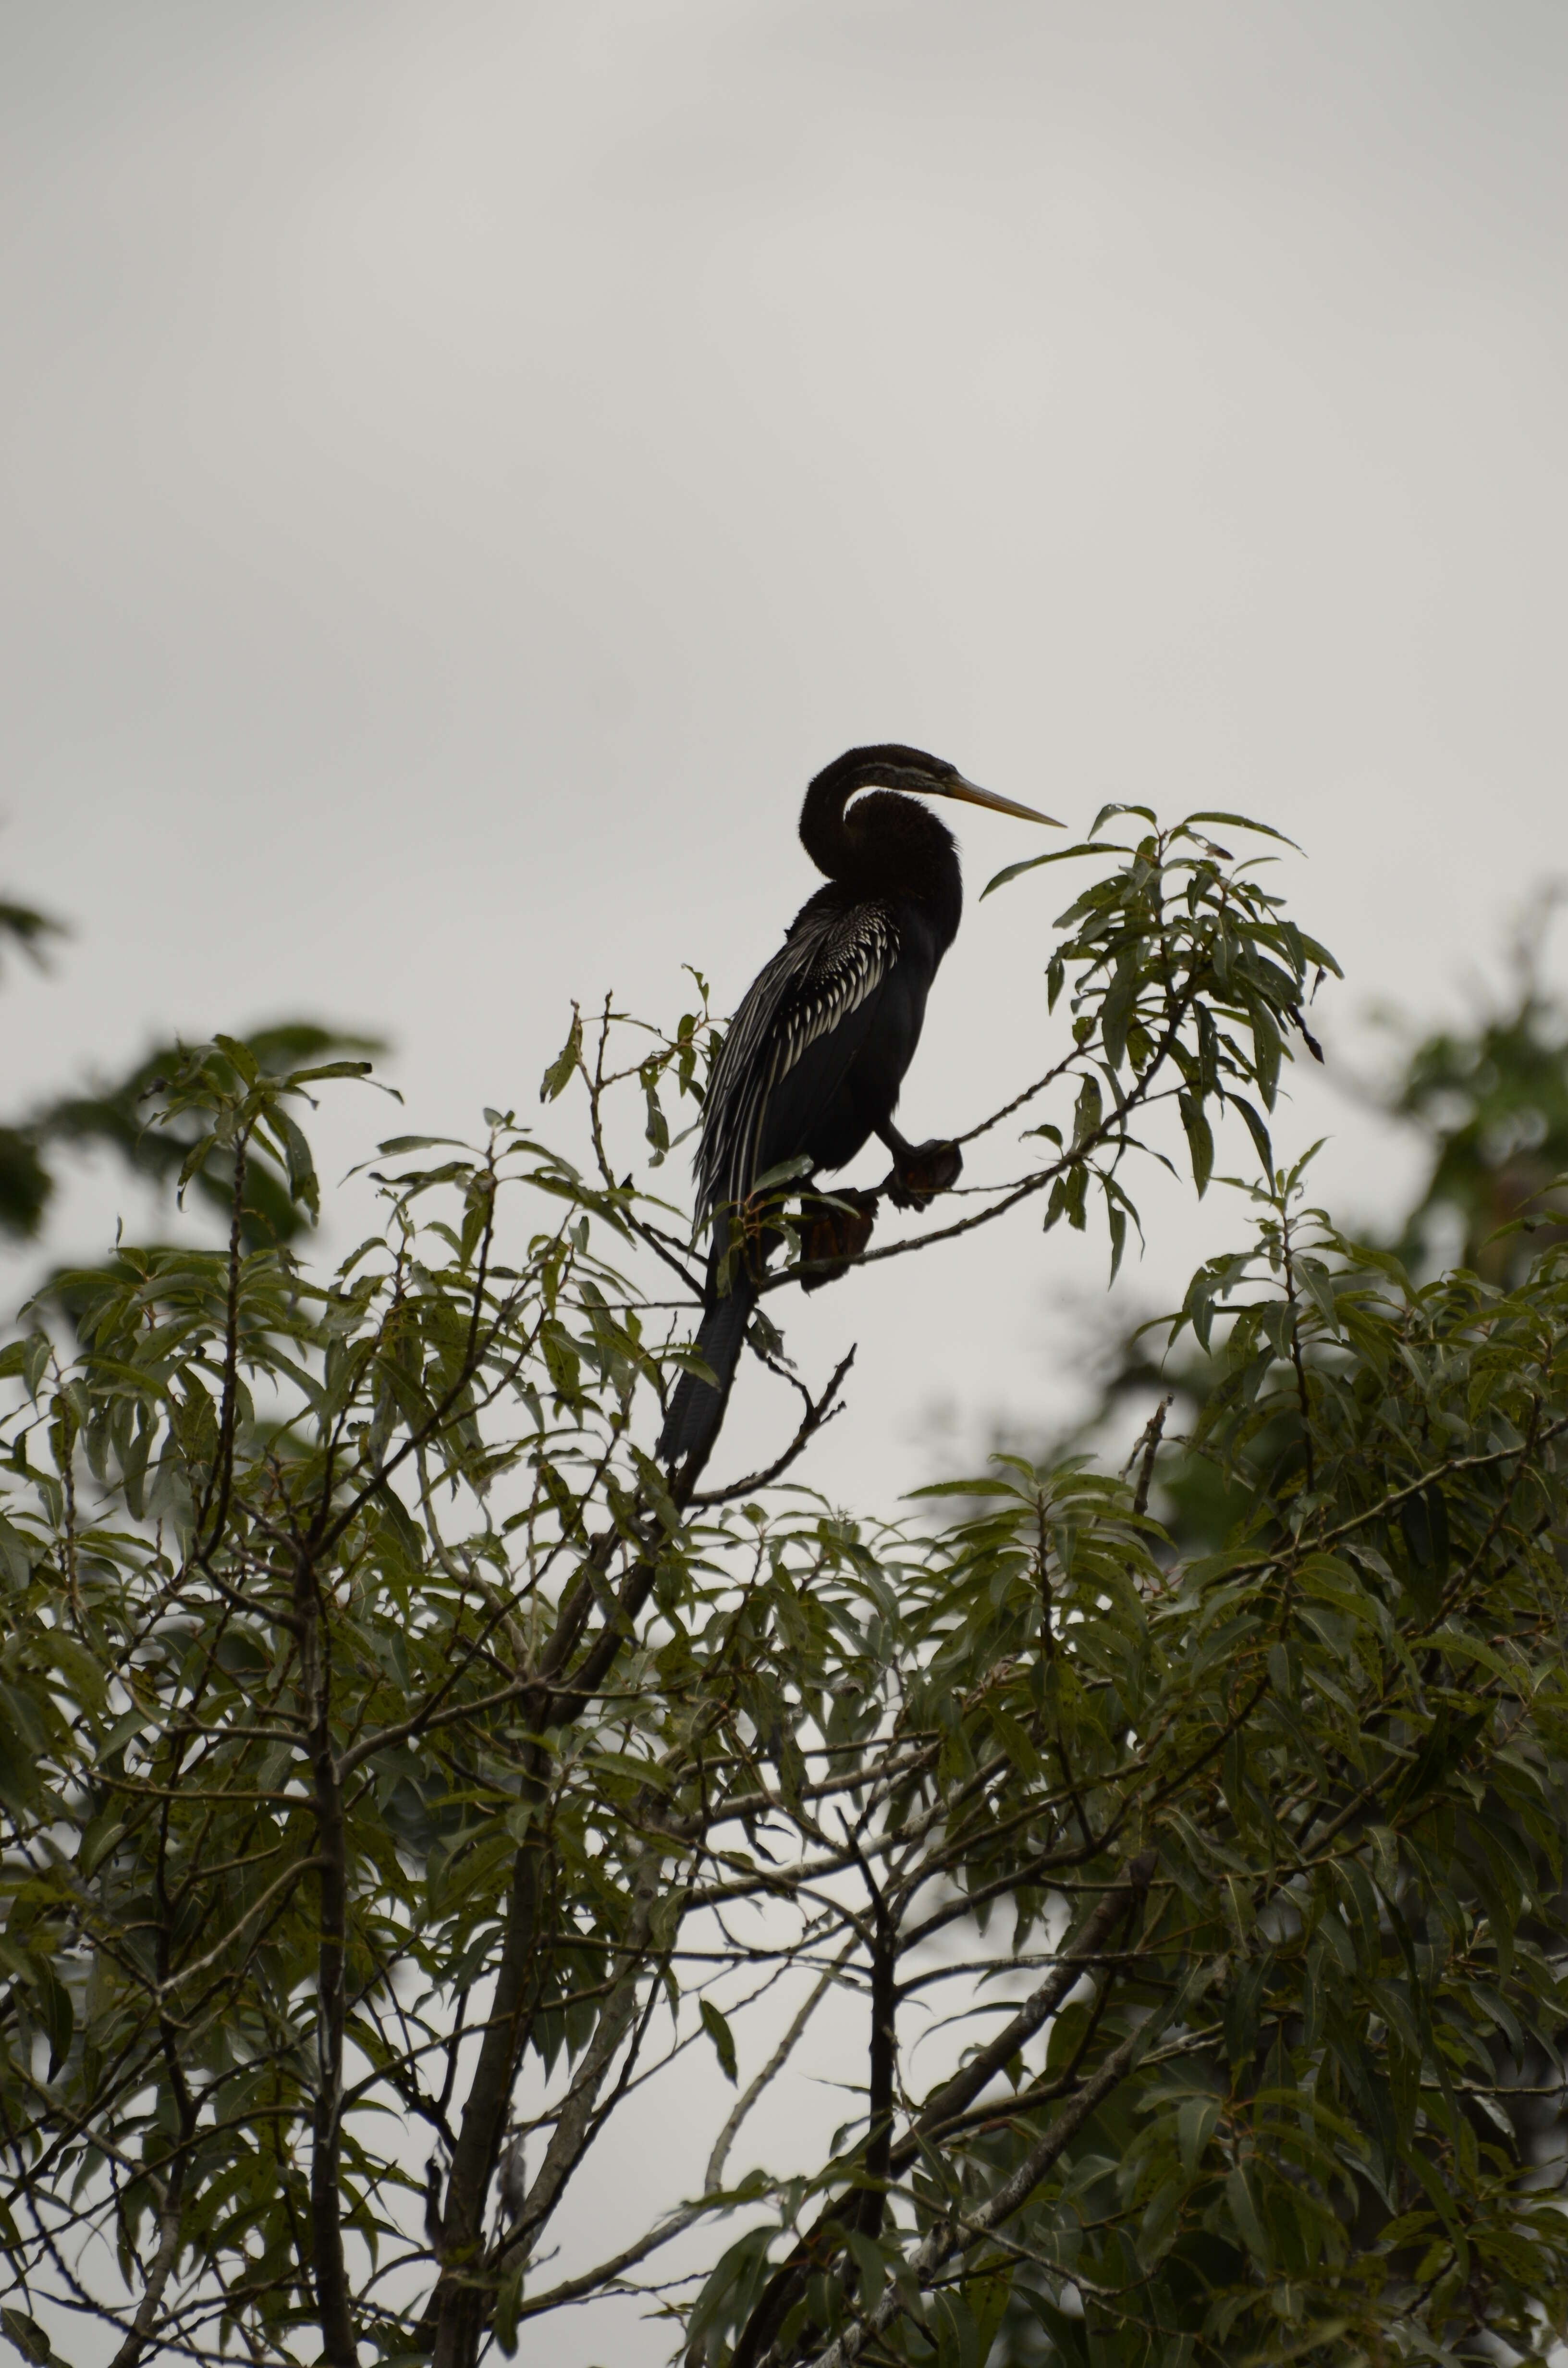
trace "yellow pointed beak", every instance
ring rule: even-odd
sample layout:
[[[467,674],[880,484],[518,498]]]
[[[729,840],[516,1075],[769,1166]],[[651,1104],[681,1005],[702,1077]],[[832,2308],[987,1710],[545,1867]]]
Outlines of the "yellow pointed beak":
[[[1065,826],[1055,819],[1029,807],[984,790],[958,776],[952,782],[944,785],[943,793],[963,802],[970,803],[1006,814],[1056,827]]]

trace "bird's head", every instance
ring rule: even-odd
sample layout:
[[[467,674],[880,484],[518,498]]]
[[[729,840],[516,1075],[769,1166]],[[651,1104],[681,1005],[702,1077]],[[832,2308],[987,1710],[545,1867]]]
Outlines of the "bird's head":
[[[1052,818],[1032,808],[983,789],[967,780],[953,764],[926,752],[896,743],[847,751],[819,780],[836,774],[846,782],[846,796],[863,789],[882,788],[926,797],[946,797],[1051,826],[1062,826]]]

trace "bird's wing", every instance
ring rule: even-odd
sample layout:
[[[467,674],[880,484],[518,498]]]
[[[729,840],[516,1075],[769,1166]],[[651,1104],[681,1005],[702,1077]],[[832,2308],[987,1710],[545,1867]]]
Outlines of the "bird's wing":
[[[899,956],[901,938],[888,907],[869,902],[802,914],[781,949],[753,982],[735,1014],[715,1071],[707,1108],[698,1168],[700,1195],[707,1207],[744,1201],[756,1182],[757,1156],[769,1095],[814,1043],[841,1027],[875,995]]]

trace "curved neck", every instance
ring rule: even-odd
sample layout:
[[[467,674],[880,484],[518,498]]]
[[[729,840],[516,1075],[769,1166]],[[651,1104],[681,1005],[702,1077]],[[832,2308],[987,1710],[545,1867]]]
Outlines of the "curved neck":
[[[871,748],[851,751],[823,770],[810,784],[801,814],[800,837],[813,863],[830,879],[868,895],[898,892],[915,898],[946,921],[949,913],[954,930],[961,900],[961,880],[954,840],[943,823],[920,801],[876,785],[886,781],[892,757],[907,752]],[[863,790],[873,791],[850,811],[849,801]]]
[[[891,752],[877,747],[852,749],[824,768],[809,784],[801,814],[800,834],[801,841],[817,868],[831,879],[843,879],[855,861],[858,832],[851,833],[845,812],[852,796],[885,779],[884,760]]]

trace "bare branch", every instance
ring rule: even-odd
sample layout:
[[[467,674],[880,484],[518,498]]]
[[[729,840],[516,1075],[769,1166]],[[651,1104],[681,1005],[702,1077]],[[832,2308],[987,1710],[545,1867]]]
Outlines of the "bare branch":
[[[704,2193],[711,2195],[722,2188],[724,2169],[733,2142],[747,2116],[789,2060],[815,2011],[856,1951],[858,1941],[852,1939],[819,1978],[792,2020],[769,2059],[735,2102],[716,2140],[704,2177]]]

